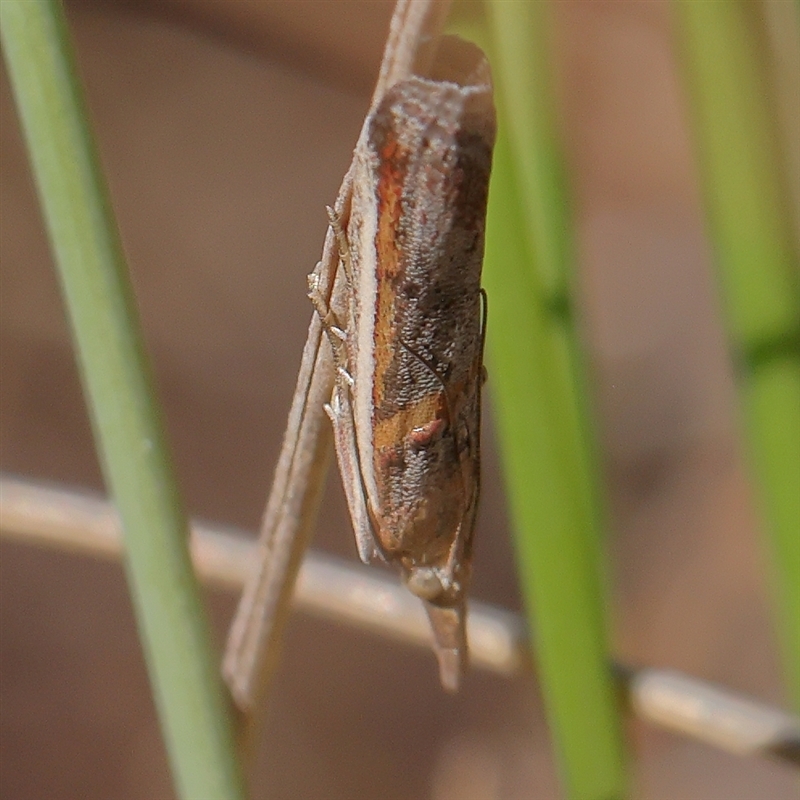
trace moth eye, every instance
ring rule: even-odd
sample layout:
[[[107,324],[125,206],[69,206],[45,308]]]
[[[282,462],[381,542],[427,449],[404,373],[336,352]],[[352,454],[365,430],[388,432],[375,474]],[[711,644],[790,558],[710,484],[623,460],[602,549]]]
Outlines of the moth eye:
[[[432,444],[434,440],[440,437],[445,428],[445,421],[439,417],[421,426],[414,428],[408,436],[411,445],[417,449],[422,449]]]

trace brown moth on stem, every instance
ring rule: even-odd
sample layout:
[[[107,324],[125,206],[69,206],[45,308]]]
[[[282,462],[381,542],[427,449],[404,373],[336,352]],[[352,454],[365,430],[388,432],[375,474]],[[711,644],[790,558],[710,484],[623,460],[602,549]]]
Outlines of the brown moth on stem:
[[[329,210],[346,287],[344,309],[331,309],[322,290],[323,278],[319,269],[309,276],[310,295],[331,344],[336,370],[335,386],[326,410],[333,424],[335,448],[361,559],[366,562],[376,556],[399,565],[409,590],[422,599],[431,620],[443,687],[455,692],[466,663],[465,601],[471,572],[472,543],[480,485],[480,419],[486,301],[480,287],[487,197],[495,128],[491,80],[487,60],[478,48],[455,37],[442,37],[427,77],[413,76],[392,85],[369,115],[355,151],[351,202],[341,215]]]
[[[320,347],[323,328],[319,313],[313,314],[281,450],[262,523],[254,569],[247,581],[231,626],[222,667],[234,704],[242,712],[240,736],[246,750],[252,749],[263,714],[263,700],[276,664],[296,575],[312,531],[326,471],[330,440],[322,403],[331,398],[331,410],[350,402],[348,395],[336,397],[342,388],[336,387],[330,348]],[[439,58],[435,71],[433,65],[450,0],[397,0],[376,86],[354,156],[334,204],[337,218],[348,224],[354,188],[353,181],[367,147],[367,137],[378,109],[391,88],[416,76],[451,82],[457,86],[488,86],[488,72],[473,48],[460,49],[464,58],[455,57],[460,47],[451,48],[450,60]],[[337,237],[331,228],[325,240],[322,258],[315,271],[313,292],[331,336],[336,319],[345,325],[352,315],[354,282],[348,287],[338,266]],[[456,624],[443,627],[461,636],[456,648],[448,648],[457,655],[457,679],[464,653],[463,600],[462,609],[438,607],[438,617]],[[340,358],[336,371],[342,381],[347,370],[347,360]],[[360,465],[346,455],[340,461],[357,465],[353,474],[360,475]],[[490,94],[487,100],[487,119],[493,119]],[[347,494],[351,510],[358,507]],[[451,74],[442,67],[449,62]],[[364,492],[352,482],[345,484]],[[356,530],[366,530],[356,522]],[[342,347],[334,347],[341,356]]]

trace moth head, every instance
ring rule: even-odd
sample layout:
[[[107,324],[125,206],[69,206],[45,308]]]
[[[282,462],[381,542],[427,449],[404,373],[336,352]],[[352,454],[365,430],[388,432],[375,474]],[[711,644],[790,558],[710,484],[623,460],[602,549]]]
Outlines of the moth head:
[[[424,600],[430,601],[434,601],[444,593],[445,587],[436,569],[432,567],[415,567],[409,572],[406,583],[409,590],[415,595]]]

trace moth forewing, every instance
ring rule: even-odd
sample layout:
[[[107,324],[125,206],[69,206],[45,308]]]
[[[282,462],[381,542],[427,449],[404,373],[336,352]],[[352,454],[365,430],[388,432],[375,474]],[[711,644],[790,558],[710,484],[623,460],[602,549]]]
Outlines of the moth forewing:
[[[475,46],[446,37],[432,78],[413,77],[392,86],[366,122],[356,152],[352,203],[342,248],[350,301],[340,326],[345,336],[329,335],[340,372],[328,412],[334,423],[337,456],[362,558],[369,555],[370,545],[388,561],[399,563],[410,590],[424,599],[432,625],[443,685],[455,690],[466,659],[465,600],[471,569],[472,544],[479,489],[480,398],[483,340],[480,287],[486,206],[495,124],[488,64]]]

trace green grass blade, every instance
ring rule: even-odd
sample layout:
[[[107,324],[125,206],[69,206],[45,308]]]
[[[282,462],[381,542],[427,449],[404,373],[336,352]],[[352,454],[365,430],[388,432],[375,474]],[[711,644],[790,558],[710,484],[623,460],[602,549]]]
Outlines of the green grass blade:
[[[178,793],[185,800],[235,800],[243,797],[243,784],[235,756],[233,732],[187,547],[187,524],[180,503],[143,350],[134,300],[116,227],[86,117],[61,6],[53,0],[1,0],[0,11],[2,43],[69,314],[105,477],[117,504],[125,533],[128,577],[157,706]]]
[[[489,299],[488,343],[489,387],[492,394],[515,535],[518,566],[531,629],[535,632],[535,653],[549,720],[567,795],[571,800],[610,800],[625,797],[626,782],[621,713],[611,672],[606,630],[603,570],[599,547],[602,514],[599,506],[596,469],[589,437],[580,361],[575,345],[567,289],[571,264],[570,226],[562,164],[552,106],[551,75],[544,46],[544,8],[540,3],[490,3],[489,8],[493,38],[476,31],[470,36],[484,46],[492,61],[498,97],[499,129],[491,183],[484,277]]]
[[[619,717],[609,665],[602,598],[598,588],[598,559],[590,500],[593,490],[585,484],[587,470],[581,437],[581,416],[570,371],[570,337],[551,320],[538,290],[527,281],[531,258],[519,237],[519,225],[525,225],[520,202],[512,202],[516,166],[502,137],[496,150],[488,221],[485,284],[490,300],[488,351],[491,389],[515,534],[518,566],[544,697],[568,797],[578,800],[622,798],[625,786]]]
[[[685,74],[692,105],[706,203],[715,250],[731,346],[741,363],[740,380],[743,413],[771,551],[778,623],[789,690],[796,707],[800,707],[800,260],[793,228],[786,175],[791,172],[782,163],[776,117],[772,105],[763,20],[759,3],[730,0],[723,2],[675,2],[678,38],[685,58]]]
[[[489,5],[495,43],[492,62],[501,97],[505,102],[503,118],[513,158],[515,179],[524,212],[523,227],[518,233],[524,237],[530,253],[529,267],[537,273],[536,280],[547,302],[556,307],[568,303],[570,272],[572,265],[572,246],[566,181],[560,137],[555,120],[553,74],[548,43],[548,6],[542,3],[510,3],[492,0]]]

